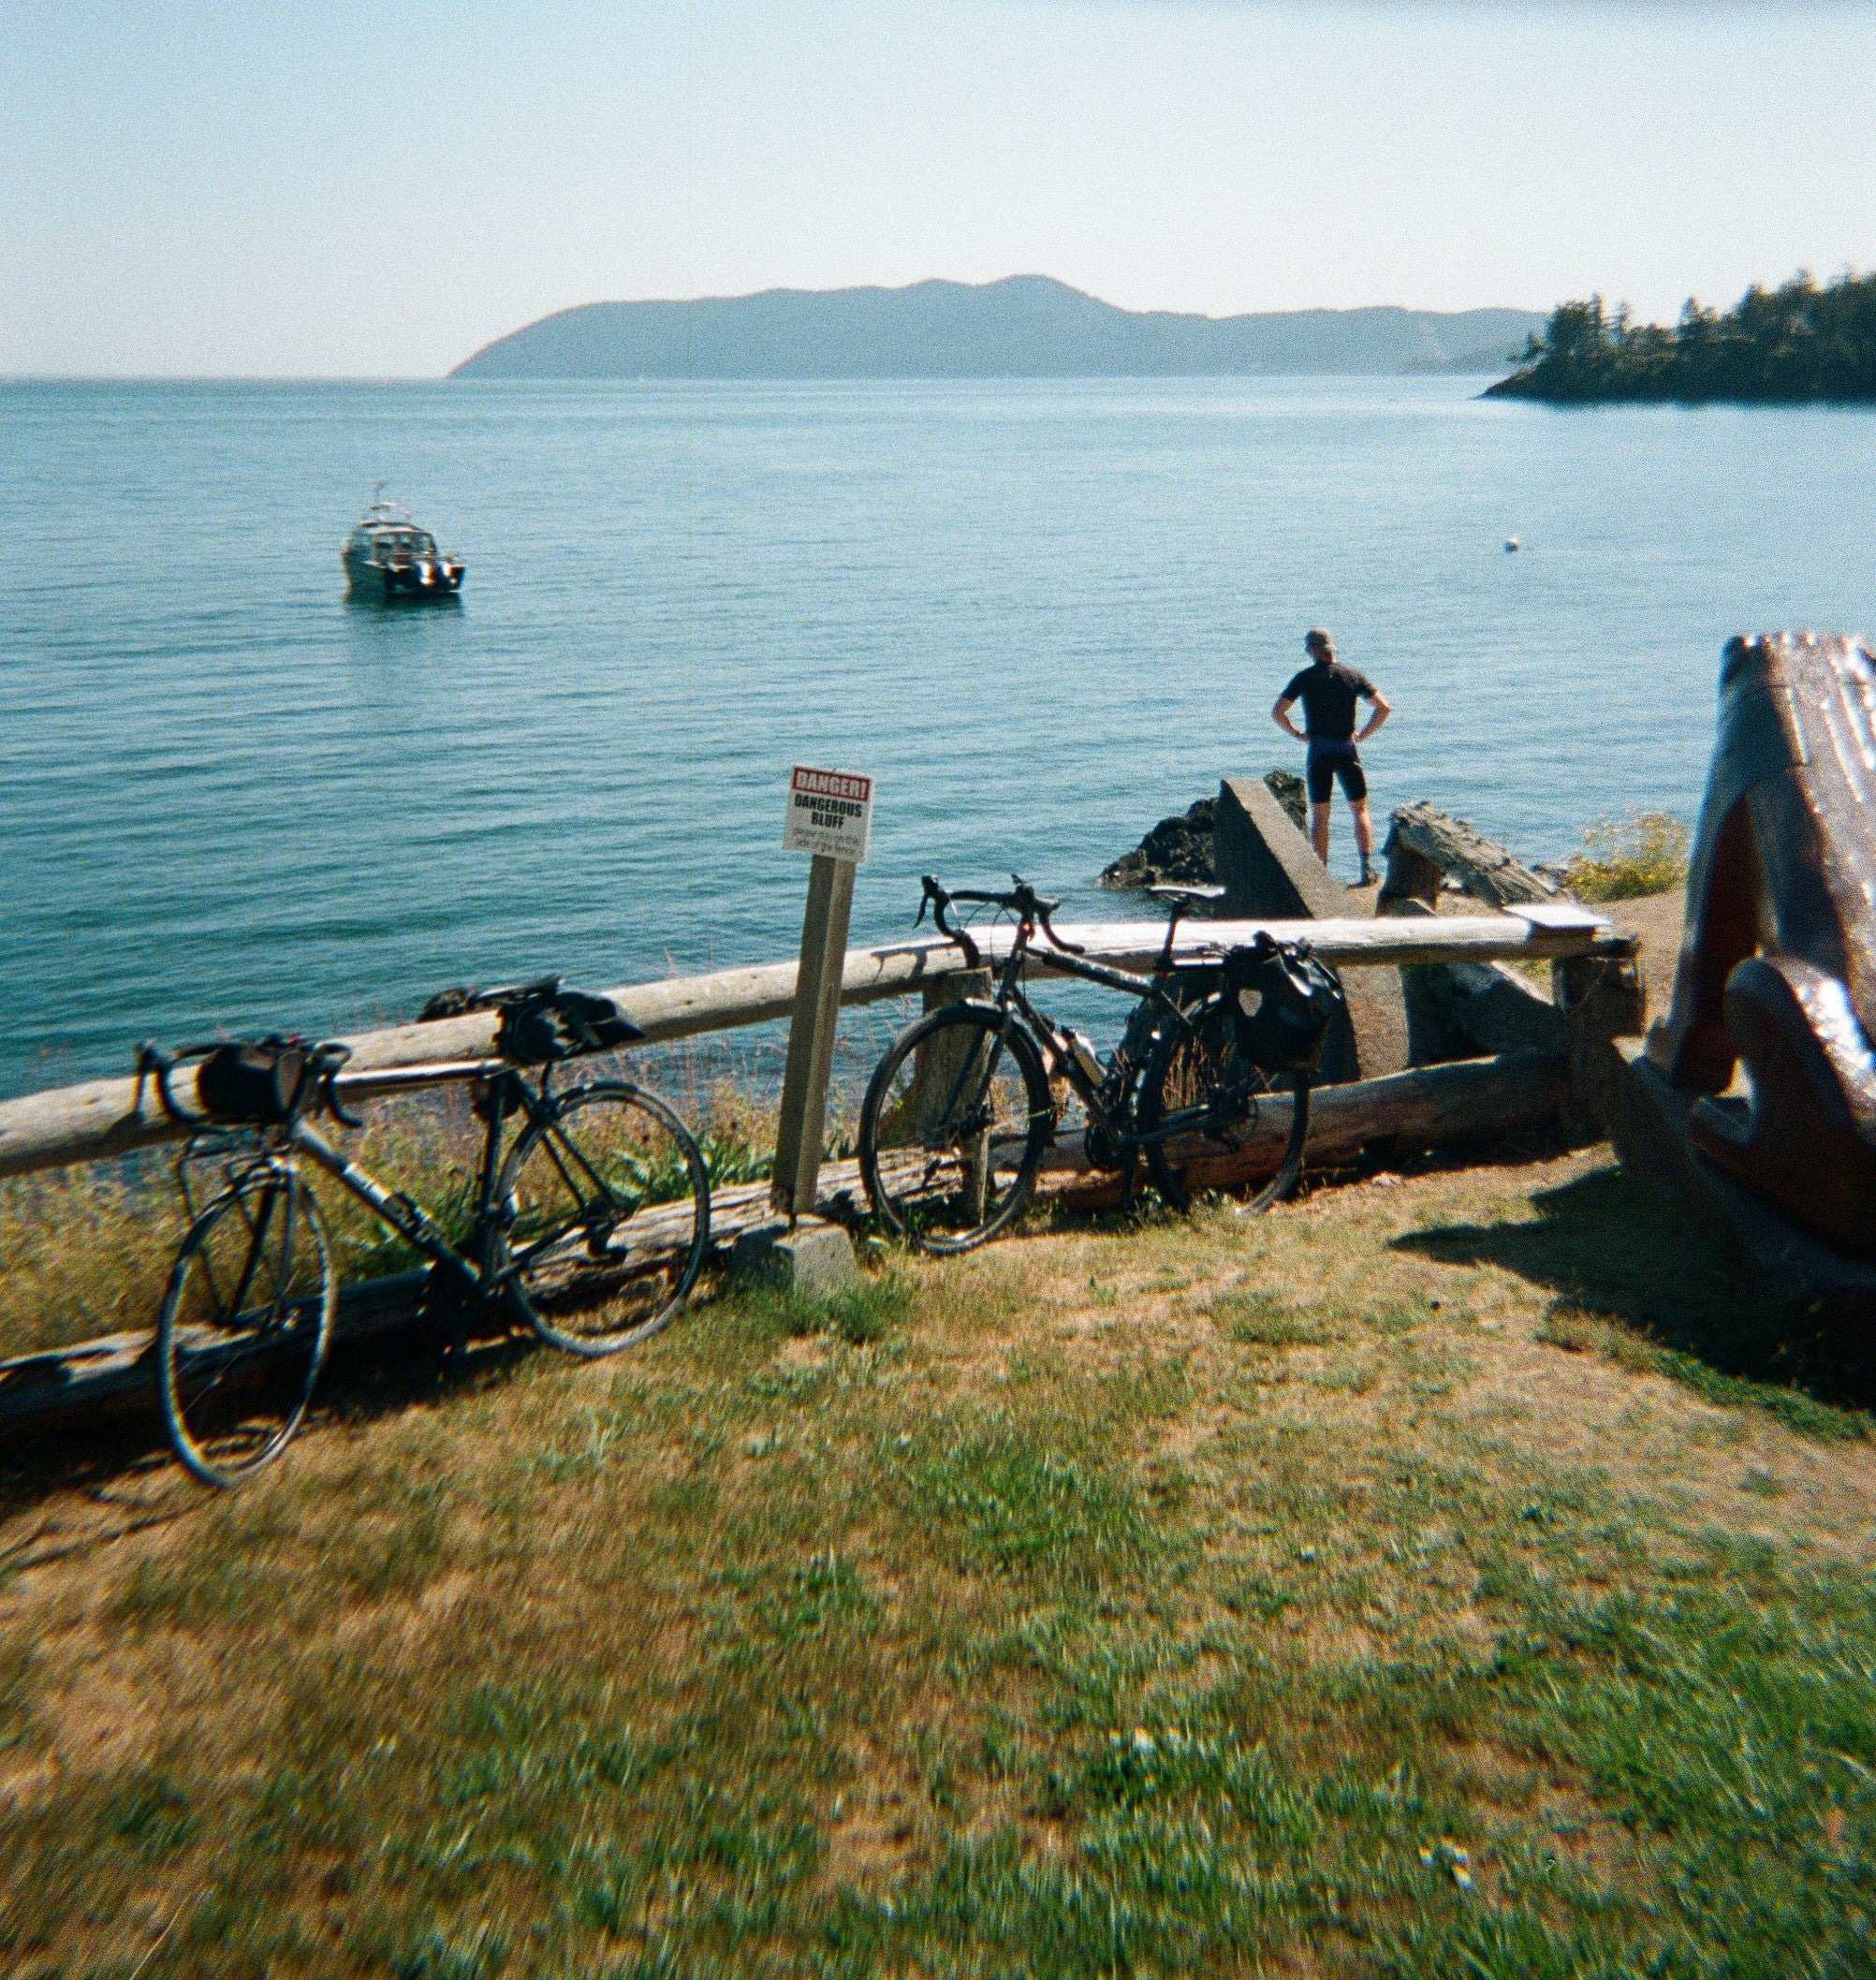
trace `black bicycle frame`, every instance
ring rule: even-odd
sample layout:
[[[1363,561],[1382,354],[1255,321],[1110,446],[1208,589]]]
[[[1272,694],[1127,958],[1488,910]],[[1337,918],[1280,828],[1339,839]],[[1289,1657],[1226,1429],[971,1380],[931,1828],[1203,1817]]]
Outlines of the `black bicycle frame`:
[[[1027,920],[1019,924],[1017,938],[1004,964],[992,1001],[1007,1019],[1013,1005],[1088,1108],[1091,1120],[1128,1167],[1136,1151],[1184,1132],[1209,1110],[1201,1107],[1182,1110],[1144,1137],[1131,1126],[1118,1127],[1102,1103],[1098,1083],[1090,1078],[1072,1050],[1065,1049],[1055,1022],[1028,998],[1021,982],[1025,961],[1038,953],[1030,946],[1035,930]],[[1138,1005],[1154,1001],[1169,1016],[1180,1016],[1180,1006],[1165,987],[1173,971],[1170,928],[1162,962],[1151,977],[1093,961],[1058,945],[1048,950],[1049,969],[1129,996]],[[1004,1045],[1002,1032],[982,1070],[982,1087],[987,1092]],[[968,1062],[960,1068],[958,1086],[946,1104],[954,1107],[972,1070]]]
[[[286,1139],[332,1177],[427,1258],[448,1272],[465,1290],[485,1291],[484,1270],[452,1246],[433,1218],[407,1192],[389,1190],[295,1115],[286,1130]],[[534,1124],[549,1111],[548,1090],[550,1068],[544,1072],[538,1094],[506,1062],[489,1062],[480,1075],[487,1084],[485,1140],[478,1181],[475,1230],[485,1231],[491,1214],[496,1176],[499,1168],[504,1122],[511,1112],[523,1112]]]

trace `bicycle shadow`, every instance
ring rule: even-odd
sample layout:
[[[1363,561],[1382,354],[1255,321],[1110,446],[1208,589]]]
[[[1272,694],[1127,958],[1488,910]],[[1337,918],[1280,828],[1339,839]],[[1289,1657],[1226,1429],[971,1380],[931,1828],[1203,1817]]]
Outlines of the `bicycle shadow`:
[[[150,1413],[84,1430],[48,1430],[9,1449],[0,1469],[0,1590],[15,1575],[103,1547],[132,1533],[190,1517],[220,1503],[223,1495],[195,1484],[174,1461],[154,1405]],[[336,1426],[357,1426],[455,1401],[478,1387],[504,1381],[544,1344],[535,1335],[517,1332],[469,1340],[459,1354],[434,1331],[416,1323],[396,1338],[336,1345],[323,1371],[301,1437]],[[292,1462],[291,1445],[280,1461]]]
[[[1449,1225],[1410,1233],[1391,1240],[1392,1248],[1452,1265],[1496,1265],[1557,1294],[1557,1306],[1571,1305],[1620,1322],[1660,1348],[1693,1357],[1721,1375],[1802,1390],[1850,1408],[1876,1405],[1876,1378],[1868,1363],[1791,1306],[1744,1282],[1739,1268],[1707,1232],[1651,1196],[1620,1168],[1612,1166],[1533,1195],[1534,1221]]]

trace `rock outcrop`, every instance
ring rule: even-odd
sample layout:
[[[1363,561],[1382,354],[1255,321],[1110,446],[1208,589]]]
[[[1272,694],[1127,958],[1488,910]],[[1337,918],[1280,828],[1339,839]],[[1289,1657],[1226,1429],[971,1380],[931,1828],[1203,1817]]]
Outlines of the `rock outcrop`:
[[[1164,883],[1210,884],[1214,876],[1213,832],[1215,800],[1201,798],[1186,813],[1161,819],[1136,848],[1114,861],[1098,875],[1098,885],[1116,889],[1142,888]]]
[[[1162,819],[1135,849],[1116,859],[1098,875],[1098,885],[1116,889],[1142,888],[1160,884],[1212,884],[1216,878],[1214,850],[1215,799],[1200,799],[1185,813]],[[1306,794],[1303,780],[1293,771],[1277,768],[1266,773],[1264,781],[1298,830],[1307,829]]]

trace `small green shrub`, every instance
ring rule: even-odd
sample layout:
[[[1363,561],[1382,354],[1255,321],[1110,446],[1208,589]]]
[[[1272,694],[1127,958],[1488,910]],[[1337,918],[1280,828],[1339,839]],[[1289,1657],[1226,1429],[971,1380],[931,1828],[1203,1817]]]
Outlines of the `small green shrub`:
[[[1285,1302],[1263,1288],[1214,1295],[1209,1309],[1215,1322],[1238,1344],[1273,1347],[1323,1344],[1330,1337],[1318,1321],[1292,1310]]]
[[[1642,810],[1622,820],[1600,819],[1585,828],[1583,849],[1572,856],[1563,868],[1567,885],[1581,900],[1599,902],[1666,892],[1684,882],[1688,869],[1689,831],[1681,821],[1665,812]]]
[[[828,1332],[857,1347],[876,1343],[910,1313],[914,1301],[912,1282],[901,1273],[889,1271],[869,1277],[829,1297],[815,1297],[768,1286],[754,1287],[746,1297],[749,1309],[767,1327],[797,1338]]]

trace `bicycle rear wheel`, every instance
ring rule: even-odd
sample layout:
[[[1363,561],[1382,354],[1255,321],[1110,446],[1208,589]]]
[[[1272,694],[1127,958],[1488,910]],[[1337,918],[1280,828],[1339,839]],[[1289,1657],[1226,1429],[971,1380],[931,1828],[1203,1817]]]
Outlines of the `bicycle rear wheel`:
[[[608,1355],[661,1330],[682,1307],[698,1277],[710,1244],[710,1188],[703,1158],[687,1128],[664,1100],[623,1081],[577,1087],[556,1096],[513,1144],[499,1174],[485,1260],[488,1285],[550,1344],[584,1356]]]
[[[906,1027],[895,1039],[872,1078],[861,1107],[858,1155],[871,1206],[887,1227],[921,1250],[951,1254],[975,1247],[1012,1224],[1026,1204],[1053,1126],[1048,1086],[1036,1048],[1025,1030],[987,1005],[946,1005]]]
[[[1246,1062],[1238,1051],[1235,1017],[1224,995],[1214,995],[1161,1032],[1143,1078],[1137,1123],[1142,1136],[1154,1137],[1170,1124],[1183,1130],[1145,1144],[1150,1172],[1164,1199],[1175,1209],[1186,1210],[1209,1161],[1236,1149],[1258,1133],[1262,1117],[1278,1111],[1271,1102],[1286,1102],[1287,1122],[1277,1170],[1245,1207],[1258,1212],[1293,1193],[1301,1174],[1308,1126],[1310,1081],[1307,1076],[1272,1075]]]
[[[231,1173],[228,1187],[197,1216],[177,1254],[161,1311],[157,1344],[159,1399],[171,1447],[184,1469],[204,1485],[231,1487],[276,1458],[300,1424],[326,1355],[336,1313],[336,1281],[322,1215],[308,1185],[289,1164],[265,1157]]]

